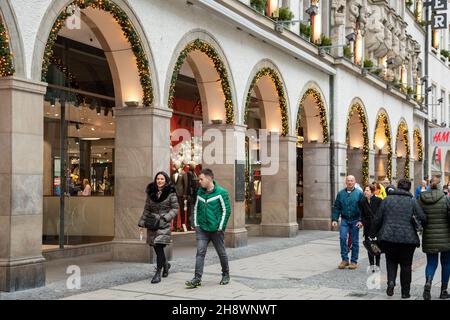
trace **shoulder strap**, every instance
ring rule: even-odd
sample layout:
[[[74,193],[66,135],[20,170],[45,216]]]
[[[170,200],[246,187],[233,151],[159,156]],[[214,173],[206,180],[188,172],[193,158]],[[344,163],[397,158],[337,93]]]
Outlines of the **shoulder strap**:
[[[415,211],[416,200],[413,196],[411,199],[412,205],[412,215],[415,216],[416,216],[416,209]]]

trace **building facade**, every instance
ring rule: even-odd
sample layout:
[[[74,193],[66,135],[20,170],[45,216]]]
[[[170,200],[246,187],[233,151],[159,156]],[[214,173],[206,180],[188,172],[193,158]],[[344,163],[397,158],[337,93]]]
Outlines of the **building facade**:
[[[233,211],[225,234],[228,247],[246,246],[248,235],[293,237],[302,229],[330,230],[330,214],[334,196],[344,185],[344,176],[353,174],[360,185],[387,178],[394,183],[405,176],[416,183],[435,172],[424,172],[426,120],[431,126],[448,125],[450,97],[448,59],[440,50],[450,44],[448,30],[433,35],[430,50],[430,77],[433,81],[432,98],[444,97],[443,103],[424,105],[424,32],[420,2],[375,0],[336,1],[326,0],[257,1],[219,0],[5,0],[0,3],[0,64],[0,144],[3,156],[0,162],[0,291],[12,291],[45,285],[45,260],[107,250],[115,261],[150,261],[151,252],[136,227],[145,201],[145,187],[161,169],[170,174],[177,188],[181,210],[173,227],[180,242],[192,236],[190,229],[195,178],[202,164],[213,169],[219,183],[229,190]],[[204,163],[202,153],[208,151],[208,139],[197,134],[199,129],[233,136],[214,155],[232,160],[223,164]],[[263,129],[279,138],[276,174],[267,174],[262,155]],[[180,131],[192,135],[186,140],[179,140]]]

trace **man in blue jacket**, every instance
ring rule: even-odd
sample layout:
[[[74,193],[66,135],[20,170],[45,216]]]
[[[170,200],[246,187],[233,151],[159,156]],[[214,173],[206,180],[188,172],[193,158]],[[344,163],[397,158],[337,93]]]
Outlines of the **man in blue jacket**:
[[[340,238],[341,256],[342,260],[338,267],[340,269],[348,268],[353,270],[357,268],[357,265],[359,253],[359,230],[362,226],[361,218],[361,214],[358,203],[364,196],[362,191],[355,187],[356,182],[354,176],[350,175],[346,177],[346,188],[342,190],[337,194],[333,209],[332,218],[332,226],[337,227],[339,219],[341,217],[340,232]],[[349,250],[347,242],[349,230],[351,231],[352,243],[351,263],[349,265]]]

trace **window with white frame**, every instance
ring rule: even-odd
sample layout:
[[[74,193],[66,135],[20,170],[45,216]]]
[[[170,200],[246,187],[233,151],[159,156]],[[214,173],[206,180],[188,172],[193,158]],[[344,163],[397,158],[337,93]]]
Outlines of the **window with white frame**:
[[[444,90],[441,90],[441,94],[440,99],[441,103],[438,103],[438,107],[440,108],[440,123],[444,123],[446,118],[445,114],[446,110],[445,108],[446,104],[446,100],[445,97],[446,95]]]

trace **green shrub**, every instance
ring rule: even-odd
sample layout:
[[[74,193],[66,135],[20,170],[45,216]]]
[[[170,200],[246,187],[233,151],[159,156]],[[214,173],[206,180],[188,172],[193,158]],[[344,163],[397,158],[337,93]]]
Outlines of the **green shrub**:
[[[311,36],[312,30],[311,26],[306,24],[300,23],[300,34],[305,36],[306,38],[310,38]]]
[[[353,53],[351,51],[350,45],[349,47],[348,45],[343,48],[343,54],[345,58],[346,56],[346,58],[351,60],[353,57]]]
[[[251,0],[251,2],[250,3],[253,8],[260,12],[265,12],[268,4],[268,0]]]
[[[440,54],[444,57],[448,58],[450,55],[450,51],[443,49],[440,51]]]
[[[363,64],[364,68],[373,68],[374,65],[373,61],[367,59],[365,60],[364,60]]]
[[[285,21],[289,21],[293,19],[294,18],[294,14],[289,8],[285,7],[281,7],[273,13],[272,14],[272,18],[276,20]],[[278,14],[278,17],[273,17],[275,16],[275,12],[279,13]]]
[[[332,41],[331,38],[328,37],[323,34],[321,34],[320,39],[319,46],[330,46],[332,45]]]

